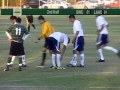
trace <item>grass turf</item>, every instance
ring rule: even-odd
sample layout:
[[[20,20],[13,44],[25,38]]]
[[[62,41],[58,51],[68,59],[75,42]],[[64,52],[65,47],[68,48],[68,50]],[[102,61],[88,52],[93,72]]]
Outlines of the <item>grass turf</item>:
[[[51,61],[49,53],[48,56],[46,64],[46,67],[43,69],[35,67],[39,64],[39,63],[41,59],[41,54],[43,46],[44,40],[43,40],[38,43],[34,43],[37,39],[39,35],[40,29],[41,28],[37,21],[37,16],[35,16],[35,22],[34,22],[37,27],[36,31],[35,32],[32,28],[31,30],[31,34],[29,38],[25,41],[25,46],[27,58],[28,66],[27,68],[24,68],[22,72],[19,72],[17,66],[18,68],[18,62],[17,57],[14,65],[9,72],[3,72],[7,59],[9,50],[9,44],[6,37],[5,33],[4,33],[6,29],[10,26],[9,17],[7,16],[0,16],[0,90],[120,90],[120,59],[115,55],[111,52],[105,51],[104,49],[104,54],[106,59],[106,63],[98,63],[95,61],[99,59],[98,58],[97,52],[95,47],[96,33],[95,16],[77,16],[77,17],[82,23],[84,28],[85,38],[86,46],[85,44],[85,49],[86,63],[85,68],[68,68],[65,70],[52,70],[48,68],[51,66]],[[110,43],[110,45],[115,47],[116,48],[120,49],[120,20],[120,16],[105,16],[109,23]],[[68,16],[45,16],[47,20],[51,21],[57,32],[58,31],[63,32],[67,34],[72,38],[72,25],[68,20]],[[64,56],[64,61],[63,59],[62,64],[65,68],[66,63],[67,65],[71,59],[72,53],[72,45],[71,43],[68,47],[66,52]],[[24,26],[25,24],[25,17],[23,16],[22,17]],[[78,62],[79,64],[79,60],[78,58]]]

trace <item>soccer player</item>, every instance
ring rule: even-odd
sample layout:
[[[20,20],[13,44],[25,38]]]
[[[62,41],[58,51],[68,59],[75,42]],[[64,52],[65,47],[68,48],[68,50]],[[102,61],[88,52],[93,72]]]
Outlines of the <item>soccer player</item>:
[[[51,54],[52,54],[52,62],[53,66],[50,68],[57,69],[66,69],[62,67],[61,66],[61,62],[62,58],[67,46],[70,41],[70,39],[66,34],[59,32],[55,32],[53,33],[48,37],[47,41],[48,49],[49,49]],[[61,52],[60,50],[60,46],[61,42],[63,45]]]
[[[16,24],[10,26],[6,32],[6,34],[10,43],[11,43],[9,56],[6,67],[4,70],[5,71],[9,71],[11,60],[13,55],[14,56],[18,56],[19,58],[19,71],[22,71],[22,55],[24,55],[24,50],[23,41],[27,38],[29,34],[27,29],[22,25],[21,24],[21,18],[17,18],[16,20]]]
[[[44,17],[43,16],[39,16],[38,18],[38,22],[42,25],[42,31],[41,29],[40,38],[39,36],[38,40],[45,39],[44,48],[42,54],[42,63],[41,61],[40,65],[36,66],[39,67],[44,67],[46,58],[47,44],[47,39],[49,36],[51,34],[55,31],[53,27],[50,22],[46,21]]]
[[[69,18],[70,22],[74,23],[73,24],[73,29],[74,37],[72,41],[73,47],[73,56],[71,61],[69,62],[71,63],[66,66],[70,67],[77,67],[75,66],[80,67],[84,67],[84,35],[82,25],[80,21],[76,19],[77,18],[73,15],[70,15]],[[81,59],[81,61],[79,65],[77,65],[77,59],[78,57],[77,52],[79,52]]]
[[[120,56],[120,51],[116,49],[113,47],[107,45],[108,43],[108,23],[104,17],[100,15],[97,15],[96,18],[96,24],[98,31],[97,29],[97,34],[98,34],[96,46],[98,51],[98,53],[100,57],[101,58],[97,61],[99,62],[103,62],[106,60],[104,58],[102,49],[110,50],[111,51],[119,56]]]
[[[17,17],[16,16],[12,16],[11,15],[10,20],[12,23],[13,26],[14,24],[15,26],[16,22]],[[28,66],[26,64],[26,60],[25,55],[22,55],[22,66],[24,67]],[[12,66],[14,62],[16,56],[12,56],[11,62],[10,65]]]
[[[36,28],[34,24],[33,25],[34,20],[32,15],[27,15],[26,18],[27,27],[29,32],[30,32],[30,29],[31,25],[35,30]],[[27,6],[29,6],[26,8],[30,9],[31,8],[28,4]]]

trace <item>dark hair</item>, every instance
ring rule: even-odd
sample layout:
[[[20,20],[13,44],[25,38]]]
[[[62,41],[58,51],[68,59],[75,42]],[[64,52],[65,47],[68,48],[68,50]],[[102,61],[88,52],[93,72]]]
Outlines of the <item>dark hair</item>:
[[[40,16],[39,15],[38,20],[44,20],[46,19],[42,16]]]
[[[68,36],[68,43],[70,43],[70,38]]]
[[[76,18],[75,15],[69,15],[69,18],[71,18],[75,19]]]
[[[19,16],[16,20],[17,23],[21,23],[21,21],[22,21],[20,17]]]
[[[18,18],[15,16],[10,16],[11,21],[12,20],[16,20]]]

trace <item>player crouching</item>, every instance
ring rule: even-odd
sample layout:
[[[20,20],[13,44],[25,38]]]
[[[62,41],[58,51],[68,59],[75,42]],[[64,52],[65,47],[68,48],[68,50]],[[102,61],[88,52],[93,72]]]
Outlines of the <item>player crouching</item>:
[[[66,69],[62,67],[61,66],[61,62],[62,58],[67,46],[70,41],[70,39],[66,34],[59,32],[55,32],[53,33],[48,37],[47,41],[48,49],[49,49],[51,54],[52,54],[52,62],[53,66],[50,68],[57,69]],[[60,50],[60,46],[61,42],[63,45],[61,52]]]
[[[11,60],[13,55],[14,56],[18,56],[19,58],[19,71],[22,71],[22,55],[26,54],[24,52],[24,50],[23,41],[27,38],[29,34],[27,29],[22,25],[21,24],[21,18],[17,18],[16,20],[16,24],[10,26],[6,32],[6,34],[8,38],[8,39],[10,42],[11,43],[9,56],[6,67],[4,70],[5,71],[9,71]]]

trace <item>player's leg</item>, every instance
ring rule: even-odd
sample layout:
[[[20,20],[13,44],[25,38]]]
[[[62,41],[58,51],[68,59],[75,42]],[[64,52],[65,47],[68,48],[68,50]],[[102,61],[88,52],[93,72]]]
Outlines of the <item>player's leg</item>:
[[[27,67],[26,62],[26,55],[22,55],[22,67]]]
[[[77,46],[78,43],[77,42],[78,38],[77,37],[73,46],[73,53],[72,60],[69,62],[71,63],[66,66],[69,67],[76,67],[77,65],[77,56],[78,58],[77,54],[77,50],[78,44]]]
[[[80,65],[79,63],[78,67],[84,67],[85,63],[84,64],[85,60],[84,49],[84,38],[85,37],[82,36],[78,37],[78,41],[77,44],[78,46],[76,50],[79,51],[80,55],[80,60],[81,58]]]
[[[29,17],[26,17],[26,21],[28,32],[30,32],[30,28]]]
[[[22,71],[22,56],[19,56],[19,66],[18,70],[21,71]]]
[[[28,21],[28,27],[27,28],[29,33],[30,31],[30,23]]]
[[[22,71],[23,58],[23,56],[25,60],[25,56],[22,55],[25,55],[24,47],[23,43],[18,43],[18,49],[17,54],[19,57],[19,66],[18,70],[21,71]]]
[[[103,50],[104,49],[111,51],[116,54],[119,52],[118,50],[113,47],[109,46],[107,46],[108,40],[108,35],[103,35],[102,39],[102,43],[106,45],[103,46]]]
[[[17,52],[16,43],[12,41],[11,43],[9,55],[9,59],[8,57],[6,68],[5,67],[4,71],[9,71],[9,69],[12,58],[13,55],[16,56],[16,50]]]
[[[41,65],[36,66],[38,67],[42,67],[43,68],[44,67],[47,55],[46,50],[47,52],[47,38],[45,39],[44,48],[42,52],[42,60],[40,64]]]
[[[97,45],[97,49],[99,57],[100,59],[96,62],[104,62],[105,61],[102,48],[101,49],[102,46],[101,45]]]
[[[37,28],[35,26],[32,22],[31,26],[35,29]]]
[[[4,71],[9,71],[10,64],[11,62],[12,56],[9,56],[7,62],[6,69],[5,67]]]
[[[10,65],[12,66],[16,57],[17,56],[12,56],[12,57]]]
[[[98,35],[96,42],[97,40],[96,45],[96,46],[98,53],[100,59],[96,62],[104,62],[105,60],[103,54],[102,45],[106,43],[103,43],[103,37],[105,36],[101,35]]]
[[[116,54],[120,53],[118,52],[120,51],[115,48],[110,46],[108,46],[107,45],[103,47],[103,49],[111,51]]]

